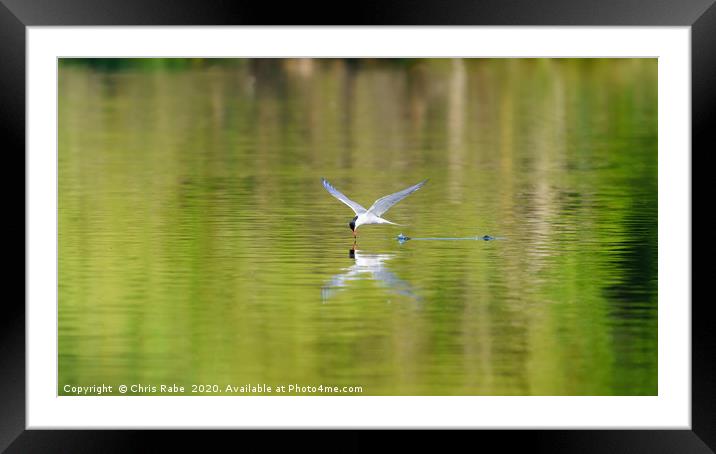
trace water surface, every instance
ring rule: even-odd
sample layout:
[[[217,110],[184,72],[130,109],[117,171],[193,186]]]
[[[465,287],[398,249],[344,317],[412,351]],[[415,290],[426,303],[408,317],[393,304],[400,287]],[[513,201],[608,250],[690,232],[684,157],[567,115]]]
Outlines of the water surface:
[[[172,384],[245,385],[362,386],[362,395],[656,395],[657,389],[657,61],[632,59],[538,60],[419,60],[375,61],[309,60],[60,62],[59,84],[59,395],[66,385]],[[352,212],[322,189],[321,176],[366,207],[377,198],[430,177],[430,183],[391,209],[384,217],[403,226],[362,226],[356,246],[348,226]],[[499,237],[500,241],[395,241],[399,233],[413,237]]]

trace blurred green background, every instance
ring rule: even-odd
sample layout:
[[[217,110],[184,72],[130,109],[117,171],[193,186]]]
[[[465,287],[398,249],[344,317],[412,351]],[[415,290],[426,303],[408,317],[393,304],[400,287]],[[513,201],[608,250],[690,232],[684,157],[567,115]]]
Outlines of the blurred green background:
[[[60,59],[59,66],[59,395],[66,385],[120,384],[245,385],[363,386],[362,395],[657,395],[657,59]],[[348,224],[354,213],[323,190],[319,177],[325,177],[354,200],[368,207],[375,199],[430,177],[429,184],[390,210],[384,217],[403,226],[361,226],[356,250]],[[414,237],[460,237],[490,234],[500,241],[395,241],[399,233]]]

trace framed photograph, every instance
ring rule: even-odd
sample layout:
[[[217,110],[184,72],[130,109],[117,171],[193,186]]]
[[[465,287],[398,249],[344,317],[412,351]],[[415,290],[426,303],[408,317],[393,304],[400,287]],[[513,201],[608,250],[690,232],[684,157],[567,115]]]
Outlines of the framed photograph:
[[[350,23],[292,7],[277,14],[266,6],[199,7],[186,2],[168,5],[4,1],[0,8],[4,123],[15,148],[26,157],[26,298],[24,304],[11,305],[4,322],[1,448],[15,453],[93,447],[124,452],[137,444],[135,429],[481,429],[474,436],[501,440],[505,429],[517,431],[516,443],[551,452],[714,452],[713,339],[705,306],[691,300],[691,148],[707,148],[706,132],[714,117],[716,8],[710,0],[671,5],[636,1],[608,7],[587,1],[543,5],[453,2],[416,9],[395,5],[357,12]],[[147,445],[164,443],[162,432],[142,431]],[[367,430],[350,436],[355,448],[366,442]]]

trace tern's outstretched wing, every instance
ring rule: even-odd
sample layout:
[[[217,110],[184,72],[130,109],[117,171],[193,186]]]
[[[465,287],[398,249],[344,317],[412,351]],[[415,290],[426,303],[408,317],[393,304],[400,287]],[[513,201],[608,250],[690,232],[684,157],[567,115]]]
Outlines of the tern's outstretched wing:
[[[375,202],[368,210],[369,211],[377,216],[381,216],[386,212],[394,205],[409,195],[422,187],[428,180],[427,179],[415,185],[390,195],[388,195],[377,200]]]
[[[342,202],[350,207],[355,213],[357,215],[363,214],[367,211],[364,207],[350,199],[330,184],[325,178],[321,178],[322,183],[326,190],[333,196]]]

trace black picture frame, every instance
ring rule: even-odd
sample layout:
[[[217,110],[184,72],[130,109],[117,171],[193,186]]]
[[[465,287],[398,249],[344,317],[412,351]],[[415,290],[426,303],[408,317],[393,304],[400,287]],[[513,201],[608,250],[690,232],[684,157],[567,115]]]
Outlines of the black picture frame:
[[[447,0],[416,3],[407,1],[366,1],[340,5],[297,2],[272,3],[255,1],[123,0],[0,0],[0,127],[8,155],[25,156],[25,33],[28,26],[235,25],[372,25],[605,26],[691,26],[692,149],[704,154],[712,148],[709,131],[716,123],[716,0],[623,0],[619,2],[605,2],[601,0]],[[493,441],[504,447],[523,447],[551,452],[646,452],[703,453],[716,451],[716,380],[713,321],[709,316],[710,299],[693,299],[692,307],[692,430],[563,430],[471,431],[459,434],[483,443]],[[169,438],[174,443],[186,443],[189,434],[177,431],[25,430],[25,306],[18,300],[7,298],[0,324],[0,452],[125,452],[162,446]],[[333,431],[332,436],[340,441],[340,451],[372,449],[372,433]],[[412,432],[397,445],[404,451],[425,441],[422,433]],[[233,431],[222,431],[209,436],[214,443],[232,437]],[[292,444],[301,444],[305,433],[293,432],[288,438]],[[268,437],[259,433],[258,437],[271,444],[282,437]],[[336,448],[335,443],[325,441],[325,446]],[[27,226],[23,218],[23,234]]]

